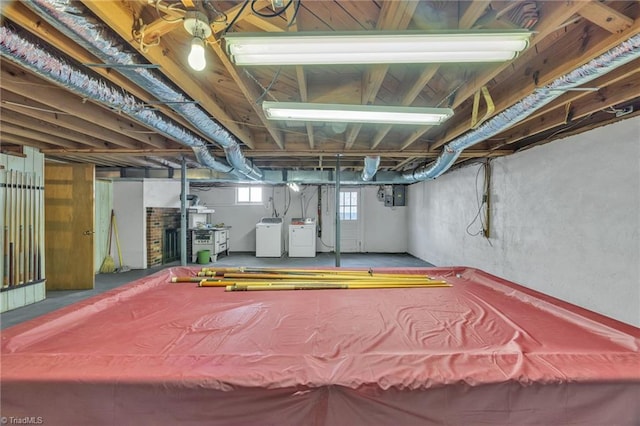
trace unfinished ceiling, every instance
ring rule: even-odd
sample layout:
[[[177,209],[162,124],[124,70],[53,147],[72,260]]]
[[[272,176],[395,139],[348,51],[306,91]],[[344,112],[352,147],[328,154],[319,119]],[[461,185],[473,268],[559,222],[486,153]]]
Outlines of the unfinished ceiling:
[[[188,168],[207,168],[236,179],[260,180],[271,171],[314,171],[335,169],[338,153],[342,169],[360,172],[366,156],[380,156],[379,173],[410,174],[430,168],[451,144],[483,127],[519,102],[639,35],[640,2],[634,1],[388,1],[249,0],[241,2],[205,0],[69,1],[55,0],[3,2],[1,79],[1,151],[19,152],[22,146],[38,147],[52,161],[94,163],[99,170],[125,175],[129,169],[175,169],[185,157]],[[533,31],[527,50],[508,63],[375,65],[235,66],[225,51],[225,34],[239,32],[419,30],[455,30],[459,29],[525,29]],[[588,83],[555,93],[550,99],[500,126],[482,134],[448,160],[453,164],[504,155],[638,114],[640,107],[640,61],[634,58],[591,77]],[[436,107],[453,108],[454,116],[440,126],[393,125],[271,121],[263,113],[261,101]],[[186,64],[192,36],[184,28],[185,13],[195,9],[207,16],[213,34],[207,39],[205,70],[195,72]]]

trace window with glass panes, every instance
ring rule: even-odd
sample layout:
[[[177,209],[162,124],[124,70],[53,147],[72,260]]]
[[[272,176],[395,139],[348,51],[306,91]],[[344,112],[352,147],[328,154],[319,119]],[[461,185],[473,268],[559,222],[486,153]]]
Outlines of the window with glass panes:
[[[262,188],[260,187],[246,186],[248,187],[237,187],[236,196],[236,203],[262,203],[263,199],[262,196]]]
[[[341,191],[340,194],[339,215],[340,219],[344,221],[349,220],[358,220],[358,196],[357,192],[353,191]]]

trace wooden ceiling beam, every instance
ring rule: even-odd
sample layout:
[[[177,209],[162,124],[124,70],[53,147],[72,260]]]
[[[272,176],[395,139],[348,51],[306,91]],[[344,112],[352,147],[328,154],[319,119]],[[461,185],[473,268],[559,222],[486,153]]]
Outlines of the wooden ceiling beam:
[[[406,1],[386,0],[383,4],[375,29],[379,31],[386,30],[405,30],[409,25],[417,7],[419,2],[415,1]],[[378,93],[387,74],[389,67],[387,64],[379,64],[366,67],[362,80],[362,88],[361,104],[366,105],[374,104]],[[351,149],[362,127],[361,122],[350,126],[347,134],[345,148]]]
[[[237,121],[227,113],[227,111],[209,96],[203,96],[202,85],[185,71],[184,64],[177,63],[168,52],[159,47],[149,49],[145,52],[137,51],[151,63],[159,65],[161,72],[177,85],[192,99],[197,101],[200,106],[224,126],[248,147],[253,147],[253,142],[250,133],[244,128],[238,125]],[[134,18],[124,2],[110,1],[92,1],[84,0],[83,4],[116,32],[121,37],[129,42],[132,47],[139,49],[139,45],[132,39],[131,32],[134,25]],[[195,129],[193,130],[205,139],[210,140]],[[189,125],[190,130],[194,127]]]
[[[507,96],[500,99],[494,99],[496,109],[496,113],[501,112],[534,91],[536,87],[545,85],[557,78],[568,73],[583,63],[587,62],[587,58],[593,58],[603,53],[619,44],[620,40],[620,35],[612,35],[596,43],[588,48],[579,58],[566,61],[562,61],[554,67],[547,63],[549,69],[540,75],[538,85],[530,79],[526,79],[528,83],[521,82],[516,89],[507,93]],[[432,145],[432,149],[439,148],[449,141],[463,134],[471,128],[471,119],[469,116],[456,126],[448,130],[446,135],[438,140]],[[625,38],[638,34],[640,31],[640,18],[629,28],[625,32]]]
[[[6,114],[7,111],[11,111],[57,126],[77,132],[97,140],[102,140],[112,144],[116,147],[122,147],[131,149],[139,147],[141,143],[126,136],[98,126],[93,122],[89,122],[68,113],[61,111],[47,111],[47,106],[33,101],[25,97],[17,95],[5,89],[2,93],[2,113]]]
[[[9,134],[46,143],[51,145],[63,147],[72,149],[81,147],[82,145],[64,138],[58,137],[29,128],[12,124],[3,120],[2,123],[2,134]]]
[[[37,102],[42,103],[50,107],[83,119],[89,123],[106,128],[148,145],[158,148],[166,148],[169,144],[169,140],[155,133],[144,133],[147,129],[115,115],[104,108],[91,102],[85,102],[79,97],[57,87],[52,86],[24,71],[9,71],[9,66],[4,64],[0,69],[0,88],[14,93]],[[33,90],[35,86],[38,90]]]
[[[228,23],[212,23],[212,29],[214,36],[226,30],[229,23],[233,22],[235,19],[235,24],[244,20],[267,32],[276,31],[274,28],[272,23],[258,17],[253,14],[248,2],[241,2],[225,11],[223,12],[226,14]],[[258,0],[253,4],[253,8],[258,11],[262,10],[270,6],[272,1],[268,0]],[[277,31],[283,31],[278,26]],[[248,5],[243,7],[244,4]]]
[[[58,149],[50,147],[41,151],[46,155],[50,155],[70,153],[81,155],[107,155],[142,156],[179,156],[193,153],[190,149],[169,149],[161,150],[155,149],[151,150],[147,149],[142,150],[120,149],[116,148],[110,149],[90,149],[86,148],[66,149]],[[332,157],[339,153],[345,157],[354,157],[361,158],[372,153],[368,151],[359,151],[324,150],[320,151],[314,150],[297,150],[288,152],[286,157],[295,158],[314,158],[327,156]],[[383,158],[406,158],[427,157],[434,158],[439,154],[436,152],[412,151],[380,151],[375,153]],[[514,151],[506,149],[504,150],[465,150],[462,155],[474,157],[488,155],[507,155]],[[252,150],[250,153],[252,158],[256,159],[261,158],[276,158],[279,156],[271,150]]]
[[[548,9],[540,12],[544,19],[540,20],[535,28],[535,32],[532,37],[528,50],[534,49],[535,45],[558,29],[565,22],[589,3],[586,1],[569,1],[565,2],[551,2],[547,3]],[[472,96],[482,87],[502,72],[512,66],[511,62],[507,62],[487,71],[473,79],[470,83],[460,88],[457,92],[451,108],[455,109]],[[402,146],[408,146],[419,138],[430,129],[422,128],[411,133],[402,144]],[[431,145],[431,149],[437,149],[456,137],[449,133],[435,142]],[[465,127],[463,133],[471,129],[470,117]],[[496,107],[495,115],[502,111]]]
[[[518,125],[499,135],[494,136],[499,141],[491,146],[497,149],[518,142],[527,137],[564,125],[574,123],[581,119],[597,112],[609,109],[619,104],[627,102],[640,96],[640,71],[636,71],[629,78],[619,81],[613,82],[602,88],[597,92],[587,92],[579,98],[575,98],[574,102],[565,104],[566,113],[559,113],[558,108],[548,109],[534,119]]]
[[[404,91],[399,100],[399,105],[408,106],[412,105],[424,88],[435,75],[441,66],[437,65],[426,65],[413,83],[404,89]],[[484,13],[488,5],[485,0],[475,0],[469,5],[460,19],[458,24],[460,29],[470,29],[475,23]],[[392,126],[382,126],[376,133],[373,139],[371,149],[375,149],[382,141],[392,128]],[[405,140],[400,149],[404,150],[414,143],[418,138]],[[432,126],[421,127],[419,131],[424,132],[428,131]]]
[[[295,66],[296,78],[298,85],[300,101],[305,103],[308,102],[308,96],[306,76],[303,67],[299,65]],[[286,11],[287,20],[291,23],[288,27],[290,32],[297,32],[298,30],[297,21],[295,21],[296,3],[292,2],[293,7],[288,7]],[[313,127],[312,123],[307,122],[305,125],[310,149],[314,149],[315,143]]]
[[[527,123],[531,121],[536,120],[543,115],[547,115],[553,111],[557,115],[564,116],[558,109],[563,108],[568,104],[572,104],[579,101],[583,98],[591,96],[594,92],[586,91],[570,91],[565,94],[534,113],[517,124],[514,128],[528,125]],[[640,72],[638,61],[634,61],[616,69],[610,73],[595,80],[590,85],[601,90],[609,91],[608,87],[619,82],[627,79]],[[640,96],[639,92],[625,92],[625,96]]]
[[[79,133],[35,119],[32,117],[23,115],[10,110],[2,111],[0,118],[3,122],[30,129],[49,135],[78,143],[82,145],[100,148],[104,148],[108,147],[108,144],[98,139],[91,138]]]
[[[81,63],[100,63],[101,61],[94,56],[83,49],[80,49],[64,35],[18,1],[8,2],[2,11],[2,15],[9,19],[34,35],[44,40],[57,49]],[[149,93],[137,86],[120,74],[108,68],[92,67],[91,71],[120,87],[140,99],[146,102],[156,100]],[[190,126],[188,122],[165,105],[157,105],[157,108],[176,121],[186,126]]]
[[[60,148],[53,145],[45,142],[24,137],[4,132],[4,128],[0,133],[0,147],[2,152],[4,152],[4,147],[9,144],[13,144],[21,146],[27,146],[37,148],[41,151],[45,149],[55,149],[60,150]]]
[[[591,2],[579,11],[579,15],[599,26],[612,33],[620,33],[633,25],[633,20],[625,15],[617,11],[604,3],[597,1]]]
[[[274,126],[266,117],[262,109],[261,105],[256,104],[256,100],[262,95],[256,83],[251,80],[243,71],[235,67],[230,60],[217,41],[211,36],[208,44],[216,54],[222,63],[238,86],[248,102],[275,143],[281,150],[284,149],[284,139],[281,131]]]

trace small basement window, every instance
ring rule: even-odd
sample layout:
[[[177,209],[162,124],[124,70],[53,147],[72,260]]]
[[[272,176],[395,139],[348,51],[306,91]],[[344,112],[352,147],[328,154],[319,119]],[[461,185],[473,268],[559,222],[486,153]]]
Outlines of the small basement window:
[[[236,204],[258,204],[263,202],[262,187],[247,186],[245,187],[237,187],[236,194]]]
[[[344,221],[349,220],[358,220],[358,193],[355,191],[341,191],[340,194],[339,215],[340,219]]]

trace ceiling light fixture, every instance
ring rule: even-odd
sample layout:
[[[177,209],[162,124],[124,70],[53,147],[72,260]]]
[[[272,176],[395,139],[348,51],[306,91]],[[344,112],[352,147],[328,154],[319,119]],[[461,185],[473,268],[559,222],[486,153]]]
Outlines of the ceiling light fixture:
[[[212,33],[207,16],[200,12],[196,11],[188,11],[184,20],[184,27],[188,33],[192,35],[190,52],[188,58],[188,62],[191,68],[197,71],[201,71],[206,67],[205,48],[205,41]]]
[[[420,125],[439,125],[453,115],[453,110],[446,108],[430,108],[395,106],[326,104],[281,102],[264,101],[262,105],[265,115],[268,119],[275,120],[308,121],[363,123],[407,124]]]
[[[300,192],[300,186],[296,183],[291,182],[287,183],[287,185],[289,188],[295,192]]]
[[[225,35],[227,53],[237,65],[303,65],[326,64],[368,64],[472,62],[488,62],[507,61],[513,59],[528,46],[531,32],[523,30],[491,31],[425,32],[408,31],[402,32],[370,32],[294,33],[290,32],[276,33],[232,33]]]

